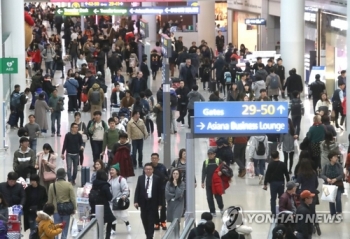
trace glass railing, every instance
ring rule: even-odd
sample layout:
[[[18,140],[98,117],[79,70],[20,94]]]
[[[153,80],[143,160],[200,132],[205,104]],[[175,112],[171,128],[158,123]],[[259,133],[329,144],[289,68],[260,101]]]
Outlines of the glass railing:
[[[195,223],[195,220],[192,218],[190,218],[186,224],[180,236],[180,239],[187,239],[189,234]]]
[[[164,239],[179,239],[180,229],[180,223],[179,219],[174,219],[171,224],[168,228],[166,234],[161,238]]]
[[[98,232],[99,234],[98,227],[97,219],[95,218],[91,220],[75,238],[76,239],[97,239],[98,237]]]

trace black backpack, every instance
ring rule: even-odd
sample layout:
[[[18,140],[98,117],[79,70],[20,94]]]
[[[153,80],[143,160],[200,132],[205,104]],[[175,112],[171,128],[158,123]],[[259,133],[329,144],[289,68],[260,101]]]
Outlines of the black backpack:
[[[100,189],[91,189],[90,193],[89,194],[89,201],[90,205],[93,205],[104,204],[101,202]]]
[[[262,141],[258,141],[258,145],[256,149],[256,153],[258,156],[262,156],[265,155],[266,151],[265,145],[264,142],[266,137],[266,135]]]
[[[291,115],[294,116],[300,116],[302,115],[302,111],[301,100],[299,99],[292,99],[291,102]]]
[[[210,75],[211,69],[209,67],[205,67],[203,70],[203,77],[209,77]]]

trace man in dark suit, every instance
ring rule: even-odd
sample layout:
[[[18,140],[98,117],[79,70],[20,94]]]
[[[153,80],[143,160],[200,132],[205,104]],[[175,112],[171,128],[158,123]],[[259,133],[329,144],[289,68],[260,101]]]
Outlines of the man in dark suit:
[[[147,239],[152,239],[154,234],[154,226],[156,213],[161,209],[164,195],[162,195],[162,184],[161,180],[157,175],[153,174],[153,167],[151,163],[145,163],[144,168],[145,175],[138,176],[138,179],[135,191],[134,201],[134,205],[137,210],[140,206],[141,214],[141,218]]]

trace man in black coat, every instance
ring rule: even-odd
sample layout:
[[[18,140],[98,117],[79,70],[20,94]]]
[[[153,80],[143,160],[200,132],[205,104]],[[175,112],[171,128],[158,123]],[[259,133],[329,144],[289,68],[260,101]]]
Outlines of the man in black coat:
[[[181,122],[182,126],[184,125],[184,117],[186,116],[187,112],[188,98],[187,96],[190,91],[189,90],[185,85],[184,80],[180,81],[180,86],[175,91],[178,98],[177,110],[179,111],[179,116],[177,120],[175,121],[180,122]]]
[[[143,74],[140,70],[138,73],[137,71],[137,77],[133,78],[132,79],[131,83],[129,88],[132,94],[133,98],[139,97],[140,92],[144,92],[146,91],[148,87],[147,86],[147,81],[143,78]]]
[[[193,67],[191,63],[191,59],[186,59],[186,66],[181,68],[180,71],[179,78],[185,82],[185,84],[188,88],[192,88],[193,85],[196,85],[196,72],[197,74],[195,67]]]
[[[99,48],[97,48],[96,51],[97,51],[97,55],[96,57],[97,63],[96,70],[101,72],[103,77],[105,77],[104,64],[105,66],[105,53]]]
[[[156,98],[158,103],[163,102],[163,85],[162,83],[156,94]]]
[[[144,166],[144,171],[145,175],[139,176],[135,190],[134,201],[134,205],[137,210],[140,206],[141,214],[141,218],[147,239],[152,239],[154,235],[154,231],[155,215],[161,208],[162,203],[164,195],[162,193],[162,184],[161,180],[157,175],[153,174],[153,167],[151,163],[146,163]]]
[[[7,182],[4,182],[0,183],[0,192],[3,196],[4,199],[7,203],[8,207],[12,207],[14,205],[19,205],[24,206],[26,198],[25,196],[25,192],[23,188],[22,184],[16,182],[18,178],[18,174],[14,172],[9,172],[7,176]]]
[[[296,69],[294,68],[288,72],[290,76],[287,79],[284,86],[283,85],[283,90],[284,92],[287,87],[287,92],[290,99],[291,101],[293,97],[293,92],[296,91],[300,93],[303,92],[303,84],[302,79],[300,75],[296,74]]]
[[[296,233],[297,238],[311,238],[313,233],[313,225],[315,223],[311,220],[315,214],[313,216],[309,206],[313,203],[313,198],[316,195],[307,190],[303,190],[300,195],[301,203],[296,212],[296,229],[297,235]]]
[[[321,93],[325,92],[326,90],[325,84],[320,80],[320,76],[318,73],[315,77],[316,81],[309,85],[309,88],[311,92],[313,100],[313,107],[314,111],[317,109],[315,109],[317,102],[317,101],[321,99]]]
[[[147,81],[145,82],[148,82],[148,79],[150,75],[150,73],[147,63],[147,55],[143,55],[142,60],[142,62],[140,66],[140,69],[143,74],[143,78]]]
[[[275,66],[275,74],[277,74],[279,76],[282,87],[284,85],[285,75],[285,67],[283,66],[283,62],[281,58],[278,58],[277,60],[277,64]],[[282,90],[282,98],[286,99],[285,98],[285,94]]]

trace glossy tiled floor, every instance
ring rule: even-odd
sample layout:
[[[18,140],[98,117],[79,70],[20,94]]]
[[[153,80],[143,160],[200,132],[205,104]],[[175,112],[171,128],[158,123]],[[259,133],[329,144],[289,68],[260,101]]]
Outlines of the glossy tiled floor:
[[[232,205],[241,206],[247,212],[255,213],[253,212],[270,213],[270,198],[269,191],[262,190],[258,183],[258,179],[246,177],[246,179],[241,179],[237,177],[237,166],[234,177],[230,187],[223,196],[225,208]],[[350,206],[346,195],[343,195],[343,203],[344,221],[340,224],[321,224],[322,235],[313,237],[322,239],[335,238],[350,238]],[[110,238],[131,239],[145,239],[144,232],[139,215],[139,211],[131,206],[129,209],[129,215],[132,232],[128,234],[124,224],[118,224],[117,229],[117,234]],[[7,172],[12,171],[12,162],[13,154],[18,146],[18,138],[15,130],[7,129],[8,144],[9,148],[7,152],[1,159],[0,180],[5,181]],[[195,142],[195,157],[196,165],[201,165],[195,168],[195,175],[198,180],[200,177],[202,163],[206,156],[208,141],[207,139],[197,139]],[[162,156],[163,145],[157,143],[157,137],[156,132],[145,142],[144,149],[144,162],[149,162],[151,153],[158,152]],[[178,150],[185,147],[185,134],[188,130],[187,127],[179,127],[177,135],[171,135],[172,149],[172,158],[175,159],[178,154]],[[205,192],[202,188],[198,187],[195,190],[197,219],[199,219],[202,212],[208,211]],[[37,148],[39,151],[44,143],[50,143],[57,152],[60,152],[64,138],[50,137],[50,131],[45,138],[38,139],[38,144]],[[258,238],[262,239],[267,238],[270,225],[265,223],[260,224],[254,223],[249,225],[253,228],[252,238]],[[302,129],[300,139],[304,137],[312,121],[312,116],[310,110],[311,103],[307,98],[305,101],[306,114],[302,121]],[[73,115],[63,111],[61,130],[62,135],[68,132],[69,125],[73,120]],[[85,160],[84,165],[88,166],[92,166],[91,149],[90,144],[87,144],[85,151]],[[135,177],[128,179],[133,199],[133,190],[135,187],[136,177],[142,173],[141,169],[137,169]],[[155,94],[161,82],[160,73],[158,73],[157,81],[153,81],[152,90]],[[316,209],[321,212],[329,212],[328,204],[323,202]],[[339,134],[338,142],[347,143],[347,133]],[[220,231],[221,225],[221,219],[218,217],[214,219],[217,230]],[[90,113],[82,113],[82,120],[87,123],[90,118]],[[155,232],[155,238],[160,239],[164,235],[164,231]],[[57,167],[65,167],[64,163],[58,156]],[[103,113],[103,119],[107,120],[110,115],[109,108],[107,112]],[[62,83],[58,72],[55,77],[56,84]],[[207,100],[209,97],[209,93],[205,91],[201,91]],[[77,185],[80,185],[80,173],[78,173],[78,178]],[[32,111],[26,110],[26,117]],[[62,86],[60,86],[60,94],[63,92]],[[28,231],[23,238],[27,238]],[[49,112],[47,116],[50,123]],[[66,105],[68,100],[65,100]],[[108,99],[110,94],[108,93]]]

